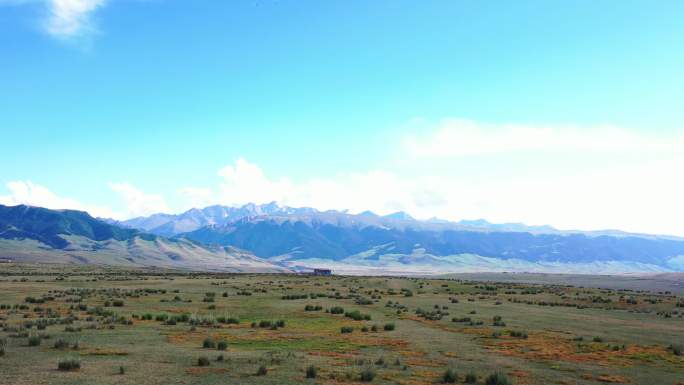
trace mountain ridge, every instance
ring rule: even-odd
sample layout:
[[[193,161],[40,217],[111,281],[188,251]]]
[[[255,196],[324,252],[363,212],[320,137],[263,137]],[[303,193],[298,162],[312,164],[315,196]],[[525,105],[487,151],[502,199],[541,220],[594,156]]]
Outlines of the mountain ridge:
[[[88,263],[133,266],[147,266],[170,267],[203,270],[254,272],[285,272],[287,269],[256,257],[249,252],[230,246],[207,246],[185,238],[179,239],[169,239],[161,236],[121,227],[93,218],[87,212],[72,210],[53,210],[25,205],[11,206],[0,205],[0,256],[18,261],[52,263]]]

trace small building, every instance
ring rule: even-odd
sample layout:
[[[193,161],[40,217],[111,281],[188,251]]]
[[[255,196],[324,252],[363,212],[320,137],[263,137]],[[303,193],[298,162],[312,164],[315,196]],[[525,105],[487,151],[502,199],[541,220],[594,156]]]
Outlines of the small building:
[[[313,275],[322,276],[328,276],[332,275],[332,273],[330,269],[325,269],[315,268],[313,271]]]

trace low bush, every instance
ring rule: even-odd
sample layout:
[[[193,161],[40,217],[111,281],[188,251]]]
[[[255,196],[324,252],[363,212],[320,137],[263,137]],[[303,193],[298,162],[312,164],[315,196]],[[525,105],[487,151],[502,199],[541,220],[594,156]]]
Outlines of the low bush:
[[[441,382],[444,383],[452,384],[457,382],[458,380],[458,375],[454,369],[448,368],[443,374],[441,378]]]
[[[204,356],[202,356],[198,358],[197,362],[197,366],[203,367],[204,366],[209,366],[210,364],[210,359]]]
[[[56,340],[53,346],[56,349],[68,349],[69,347],[69,342],[65,340],[60,338],[61,339]]]
[[[263,376],[267,374],[268,372],[268,370],[266,366],[262,364],[262,366],[261,364],[257,370],[256,375],[259,376]]]
[[[360,376],[360,380],[364,382],[371,382],[375,378],[376,374],[375,370],[371,367],[366,367],[361,371]]]
[[[217,343],[217,349],[222,351],[227,349],[228,345],[227,341],[223,340],[222,340]]]
[[[65,371],[71,371],[78,370],[81,368],[81,364],[79,360],[73,359],[67,359],[58,362],[58,370]]]
[[[333,314],[343,314],[345,312],[344,309],[344,308],[337,306],[330,308],[330,313]]]
[[[528,337],[527,333],[522,331],[512,331],[514,330],[510,331],[510,336],[513,337],[527,339]]]
[[[42,339],[40,336],[36,335],[33,335],[28,338],[28,346],[39,346],[41,343]]]
[[[317,370],[315,366],[313,365],[311,365],[307,367],[305,375],[306,375],[306,378],[316,378],[317,376]]]
[[[371,320],[371,316],[368,314],[363,314],[358,311],[359,310],[353,310],[355,311],[347,312],[346,311],[345,316],[352,319],[357,321],[364,320]]]
[[[344,333],[349,333],[353,332],[354,328],[351,326],[344,326],[342,327],[341,328],[341,333],[346,334]]]
[[[675,355],[680,356],[684,355],[684,344],[672,344],[670,347],[670,348]]]
[[[387,331],[391,331],[395,330],[395,324],[393,323],[386,323],[383,327],[384,330]]]
[[[466,374],[464,382],[467,383],[476,383],[477,381],[477,377],[475,373],[471,372],[467,373],[469,374]]]
[[[495,373],[488,376],[485,381],[485,385],[512,385],[511,381],[509,380],[505,374],[501,373]]]
[[[203,344],[203,348],[212,349],[216,347],[216,343],[212,338],[208,337],[204,339]]]

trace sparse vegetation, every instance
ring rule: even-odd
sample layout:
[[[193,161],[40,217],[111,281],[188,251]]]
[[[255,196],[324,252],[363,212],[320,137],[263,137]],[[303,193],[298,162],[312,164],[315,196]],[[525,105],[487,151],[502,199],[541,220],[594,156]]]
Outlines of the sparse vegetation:
[[[81,363],[79,360],[73,359],[66,359],[58,362],[58,370],[65,371],[72,371],[79,370],[81,367]]]
[[[144,383],[149,375],[169,383],[238,383],[253,375],[253,382],[298,383],[304,378],[317,382],[345,383],[360,382],[394,383],[394,379],[420,379],[431,383],[499,385],[517,383],[542,384],[535,374],[581,385],[618,380],[634,385],[650,385],[631,375],[631,369],[616,364],[628,359],[633,368],[660,383],[677,383],[682,346],[680,341],[663,342],[682,329],[680,296],[574,287],[472,282],[421,278],[367,277],[307,277],[275,275],[128,272],[114,275],[115,270],[96,270],[99,274],[74,274],[50,276],[15,276],[0,274],[0,289],[11,284],[12,290],[4,291],[0,306],[0,363],[14,369],[0,373],[0,383],[35,383],[49,377],[39,364],[25,370],[21,363],[39,359],[58,364],[73,354],[88,370],[64,376],[77,376],[88,382],[90,373],[120,374],[126,383]],[[566,315],[583,316],[587,312],[582,306],[602,309],[591,316],[610,320],[609,326],[566,323]],[[645,321],[654,326],[630,339],[630,324]],[[168,372],[168,351],[188,366],[174,372]],[[577,371],[558,370],[551,356],[570,361]],[[606,375],[594,372],[596,367],[605,368]],[[478,379],[476,373],[495,373]],[[552,360],[548,368],[538,363]],[[410,298],[404,297],[407,289],[413,291]],[[23,284],[27,291],[16,295]],[[494,372],[505,368],[509,375]],[[596,362],[587,363],[587,355]]]
[[[441,382],[444,383],[452,384],[457,382],[458,380],[458,375],[454,369],[448,368],[443,374],[441,378]]]
[[[512,385],[511,381],[508,378],[505,374],[497,372],[488,376],[485,381],[485,385]]]
[[[206,366],[210,366],[210,361],[208,357],[204,356],[200,356],[197,360],[197,366],[203,367]]]
[[[305,375],[307,379],[308,378],[313,379],[317,377],[317,370],[315,366],[313,365],[309,365],[306,369]]]

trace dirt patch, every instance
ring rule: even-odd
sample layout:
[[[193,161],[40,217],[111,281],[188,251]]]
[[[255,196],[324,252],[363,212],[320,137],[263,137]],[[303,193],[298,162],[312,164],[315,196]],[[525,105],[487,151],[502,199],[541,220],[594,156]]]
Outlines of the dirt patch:
[[[95,348],[84,352],[80,352],[80,355],[97,356],[125,356],[129,354],[129,352],[110,349]]]
[[[630,381],[626,378],[622,376],[612,375],[599,375],[596,379],[597,381],[605,383],[629,383]]]
[[[186,369],[186,373],[192,375],[215,374],[222,373],[226,373],[230,372],[230,370],[226,368],[222,368],[200,367],[191,367]]]
[[[645,363],[654,363],[658,361],[672,361],[672,357],[664,347],[658,346],[643,346],[633,345],[615,350],[609,345],[600,343],[579,343],[550,332],[541,332],[539,333],[530,333],[527,339],[515,338],[505,336],[494,339],[487,339],[484,343],[486,347],[501,354],[535,360],[548,361],[562,361],[580,363],[584,362],[607,366],[631,366],[636,364],[641,365]]]

